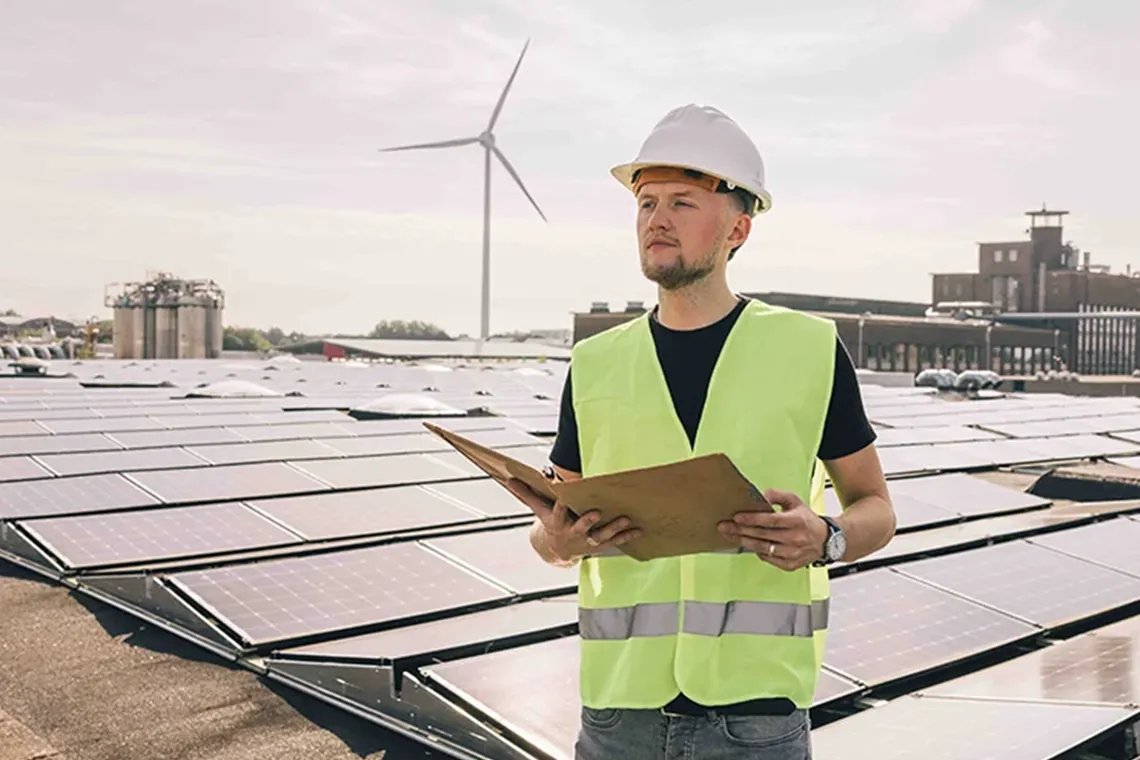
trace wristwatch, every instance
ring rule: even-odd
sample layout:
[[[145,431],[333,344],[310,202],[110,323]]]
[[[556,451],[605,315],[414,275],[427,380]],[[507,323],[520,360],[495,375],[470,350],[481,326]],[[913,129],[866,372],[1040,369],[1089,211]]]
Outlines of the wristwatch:
[[[846,536],[836,520],[828,516],[820,515],[828,527],[828,535],[824,542],[823,555],[819,560],[812,562],[814,566],[820,567],[832,564],[841,560],[846,551]]]

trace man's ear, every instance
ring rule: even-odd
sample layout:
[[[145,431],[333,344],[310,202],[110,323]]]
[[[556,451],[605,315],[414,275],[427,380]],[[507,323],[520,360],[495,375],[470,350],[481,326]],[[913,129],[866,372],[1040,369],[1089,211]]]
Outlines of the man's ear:
[[[734,249],[739,247],[747,241],[750,235],[752,227],[752,217],[747,214],[741,213],[736,215],[734,225],[726,239],[729,248]]]

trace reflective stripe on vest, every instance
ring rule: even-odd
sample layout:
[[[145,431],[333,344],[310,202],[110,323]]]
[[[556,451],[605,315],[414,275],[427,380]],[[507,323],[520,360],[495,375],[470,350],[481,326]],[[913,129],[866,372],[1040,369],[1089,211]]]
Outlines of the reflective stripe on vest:
[[[739,548],[638,562],[617,549],[606,549],[580,563],[578,591],[581,650],[580,686],[582,704],[595,708],[654,708],[666,704],[680,692],[701,704],[718,705],[768,697],[784,697],[805,708],[810,707],[822,659],[828,619],[829,580],[825,567],[785,572]],[[583,477],[661,465],[715,452],[725,453],[747,480],[760,490],[771,488],[794,492],[818,512],[824,512],[822,469],[816,459],[830,397],[836,340],[833,322],[752,301],[745,306],[724,345],[710,380],[697,433],[691,443],[678,417],[657,357],[647,313],[575,344],[570,369]]]
[[[683,610],[684,633],[706,636],[733,634],[809,637],[827,628],[829,615],[829,599],[815,601],[809,605],[787,603],[744,601],[721,603],[687,601],[680,605],[676,603],[654,603],[615,608],[582,608],[579,613],[579,635],[586,640],[621,640],[635,637],[676,635],[679,627],[679,612]]]

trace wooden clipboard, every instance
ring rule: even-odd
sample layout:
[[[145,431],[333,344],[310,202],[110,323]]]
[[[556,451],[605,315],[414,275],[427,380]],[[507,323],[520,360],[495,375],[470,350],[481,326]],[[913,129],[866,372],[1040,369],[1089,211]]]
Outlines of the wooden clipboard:
[[[425,422],[425,427],[442,438],[503,486],[511,478],[521,481],[551,504],[560,499],[575,515],[595,510],[601,514],[599,526],[624,515],[642,530],[642,536],[620,547],[621,551],[640,561],[663,557],[731,549],[736,546],[718,533],[717,524],[743,511],[774,511],[772,507],[726,456],[720,453],[691,458],[674,463],[589,477],[574,481],[550,483],[537,469],[510,457],[502,451],[488,448],[453,432]]]

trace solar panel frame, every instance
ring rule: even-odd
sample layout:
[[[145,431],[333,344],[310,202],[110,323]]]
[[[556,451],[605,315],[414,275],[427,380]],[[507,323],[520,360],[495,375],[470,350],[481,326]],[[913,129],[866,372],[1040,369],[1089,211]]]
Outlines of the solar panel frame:
[[[399,543],[178,573],[167,579],[251,646],[260,646],[340,631],[351,631],[362,627],[479,607],[509,599],[511,594],[415,543]]]

